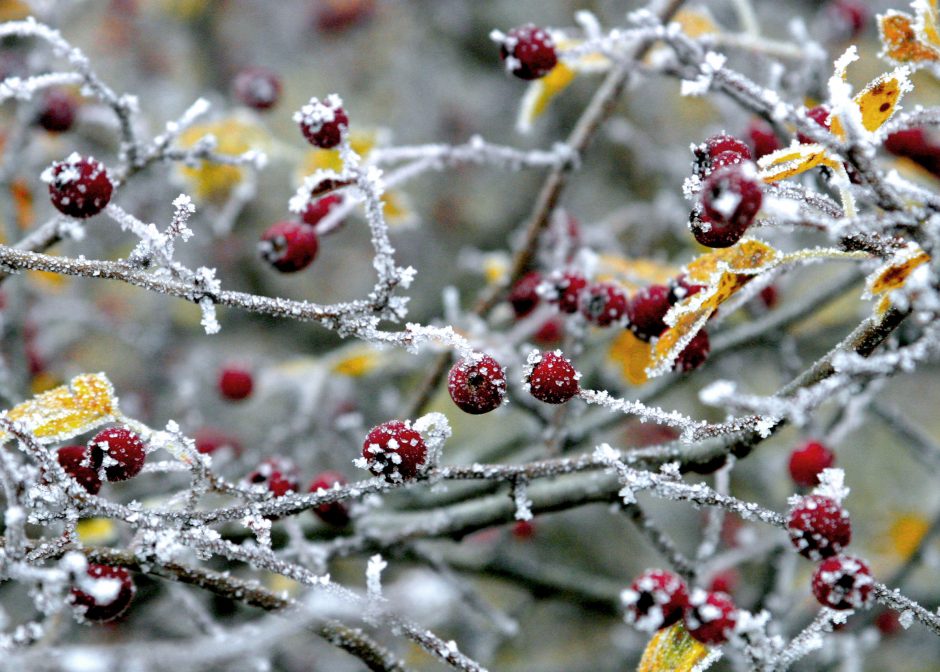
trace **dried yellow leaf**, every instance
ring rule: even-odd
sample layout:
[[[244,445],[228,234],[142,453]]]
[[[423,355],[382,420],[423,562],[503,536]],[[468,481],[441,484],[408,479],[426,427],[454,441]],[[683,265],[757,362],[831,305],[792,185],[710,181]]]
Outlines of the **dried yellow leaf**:
[[[670,627],[657,631],[648,643],[636,672],[689,672],[709,654],[710,649],[690,636],[681,621]]]
[[[646,370],[649,363],[652,350],[651,344],[638,338],[629,330],[624,329],[612,342],[608,351],[608,356],[615,364],[619,366],[624,378],[634,385],[641,385],[648,381]]]
[[[522,101],[517,122],[517,127],[522,133],[530,130],[535,120],[543,115],[552,99],[568,87],[575,77],[575,70],[564,62],[559,62],[546,76],[530,83]]]
[[[818,166],[823,165],[838,169],[841,165],[839,162],[829,157],[825,148],[818,144],[795,144],[788,148],[781,149],[764,156],[758,161],[759,171],[758,176],[764,181],[770,183],[791,177],[800,174]]]
[[[916,268],[929,261],[930,257],[920,246],[912,242],[893,256],[888,262],[880,267],[866,279],[866,297],[871,297],[883,294],[901,288]]]
[[[915,21],[913,16],[892,10],[878,17],[878,21],[880,36],[883,47],[882,56],[894,62],[901,64],[907,64],[918,67],[937,63],[940,59],[940,43],[936,48],[922,38],[915,29]],[[935,34],[936,30],[935,26],[930,26],[929,32]]]

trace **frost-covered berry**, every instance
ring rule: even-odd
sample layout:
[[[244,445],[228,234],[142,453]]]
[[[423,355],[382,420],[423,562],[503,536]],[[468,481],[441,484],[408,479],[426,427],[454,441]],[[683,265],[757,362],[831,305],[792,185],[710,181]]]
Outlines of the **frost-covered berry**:
[[[738,620],[737,610],[729,595],[719,592],[707,592],[697,588],[689,598],[689,604],[684,613],[684,620],[686,628],[691,636],[700,642],[713,646],[718,646],[726,642],[733,632]]]
[[[406,422],[396,420],[384,423],[373,428],[367,436],[363,444],[362,456],[365,460],[369,470],[377,475],[383,475],[387,481],[392,482],[416,478],[427,459],[427,447],[421,435]]]
[[[71,445],[57,449],[57,460],[67,474],[75,480],[90,494],[97,494],[100,490],[102,484],[97,470],[91,466],[90,457],[86,446],[78,445]]]
[[[223,368],[220,372],[218,380],[218,387],[219,391],[224,398],[233,401],[238,401],[243,400],[250,396],[253,389],[253,376],[251,372],[246,369],[236,366],[229,365]]]
[[[807,118],[811,120],[824,129],[829,130],[831,126],[830,111],[828,107],[820,105],[807,110],[806,113]],[[811,143],[816,142],[811,138],[801,133],[797,133],[797,139],[802,143]]]
[[[228,447],[233,453],[238,454],[242,453],[242,446],[238,440],[223,430],[212,427],[203,427],[196,431],[193,437],[196,449],[200,453],[207,454],[211,454]]]
[[[812,487],[819,484],[819,475],[824,469],[832,467],[835,461],[835,454],[824,445],[818,442],[811,441],[793,451],[790,456],[788,466],[791,477],[796,484],[803,487]]]
[[[104,165],[92,157],[83,157],[74,152],[63,161],[55,162],[42,173],[42,180],[48,183],[51,202],[62,214],[77,218],[88,218],[101,212],[108,204],[111,198],[113,186]]]
[[[625,610],[625,621],[642,631],[650,632],[670,626],[682,619],[683,612],[688,603],[688,592],[684,581],[672,572],[661,570],[648,570],[633,581],[629,589],[622,591],[620,597]]]
[[[537,290],[542,281],[542,276],[538,271],[533,271],[528,273],[517,281],[508,294],[507,299],[512,307],[516,318],[522,318],[534,311],[540,301],[540,297]]]
[[[303,222],[311,226],[315,226],[337,206],[342,203],[342,198],[336,194],[329,194],[329,195],[310,201],[301,214],[301,218]]]
[[[278,103],[282,90],[281,78],[274,72],[264,67],[248,67],[238,72],[233,82],[233,91],[235,96],[240,102],[248,107],[261,111],[270,109]]]
[[[627,309],[628,298],[623,290],[618,286],[612,283],[594,283],[583,291],[580,298],[580,309],[582,314],[587,320],[600,327],[606,327],[623,320]]]
[[[675,370],[682,372],[690,372],[695,370],[701,366],[707,359],[710,349],[710,343],[708,335],[705,329],[700,329],[685,348],[681,351],[677,358],[674,366]]]
[[[866,606],[869,602],[874,582],[868,565],[860,558],[842,555],[828,558],[819,564],[812,577],[812,592],[821,605],[837,610],[856,609]]]
[[[313,226],[305,223],[286,220],[271,225],[262,235],[258,244],[258,250],[261,257],[277,270],[283,273],[291,273],[299,271],[305,268],[315,259],[318,249],[318,237]]]
[[[135,586],[129,572],[125,568],[99,564],[89,564],[86,571],[87,577],[79,579],[76,586],[71,589],[70,600],[79,616],[86,621],[101,622],[113,620],[123,614],[130,604],[136,592]]]
[[[312,145],[324,149],[330,149],[336,147],[340,143],[343,131],[348,128],[349,120],[338,95],[331,94],[322,102],[314,97],[293,116],[293,120],[298,123],[304,136]]]
[[[523,80],[531,80],[543,77],[554,68],[557,63],[556,47],[553,39],[546,30],[532,24],[528,24],[511,30],[505,35],[494,33],[494,38],[500,43],[500,57],[509,73]]]
[[[569,360],[565,358],[560,350],[541,353],[535,350],[529,355],[525,369],[525,382],[532,396],[541,401],[552,404],[560,404],[566,402],[579,393],[580,387],[578,382],[581,374],[576,371]]]
[[[258,467],[245,478],[247,485],[271,492],[274,497],[280,497],[287,494],[300,491],[299,470],[294,462],[284,457],[276,456],[264,459]]]
[[[95,435],[88,444],[91,466],[96,470],[100,470],[104,466],[106,479],[111,482],[127,480],[139,474],[145,464],[146,454],[144,444],[139,435],[126,428],[114,427],[102,431]]]
[[[483,414],[496,409],[502,404],[506,394],[506,381],[503,369],[490,355],[475,355],[459,360],[451,369],[448,380],[448,391],[455,404],[462,410],[470,414]]]
[[[747,133],[754,159],[757,160],[764,156],[782,148],[782,145],[772,127],[766,122],[760,119],[753,119],[748,127]]]
[[[36,122],[40,127],[47,131],[56,133],[70,130],[75,120],[77,109],[77,103],[74,97],[66,91],[61,89],[51,89],[42,97],[39,109],[37,113]]]
[[[332,502],[313,507],[313,512],[322,520],[333,527],[345,527],[349,522],[350,518],[347,506],[342,502]],[[338,472],[332,471],[325,471],[316,476],[310,484],[308,491],[312,493],[332,490],[336,486],[344,486],[348,482],[344,476]]]
[[[753,221],[762,204],[763,194],[760,182],[753,169],[753,163],[740,165],[728,165],[717,169],[708,177],[703,186],[701,198],[703,213],[714,226],[740,238]]]
[[[558,344],[563,340],[565,326],[563,320],[559,317],[555,316],[547,319],[533,335],[533,342],[544,347],[550,347]]]
[[[545,292],[546,300],[556,305],[561,312],[571,314],[578,312],[580,295],[587,285],[587,280],[579,273],[575,271],[555,271],[545,280],[549,288]]]
[[[671,280],[669,284],[669,304],[673,305],[690,297],[705,289],[705,285],[690,282],[687,277],[683,274]]]
[[[711,136],[704,143],[692,146],[693,158],[693,170],[696,175],[703,178],[709,174],[715,166],[713,164],[714,160],[721,155],[728,153],[733,156],[738,157],[738,161],[751,159],[751,153],[749,148],[744,142],[733,136],[722,133]],[[727,156],[722,161],[731,161],[731,157]]]
[[[627,312],[630,330],[640,339],[648,341],[659,336],[667,327],[664,318],[671,306],[670,295],[670,288],[665,285],[650,285],[633,295],[628,303]]]
[[[851,542],[851,526],[848,512],[833,499],[819,495],[809,495],[799,499],[790,510],[788,518],[787,527],[793,545],[800,554],[814,561],[839,554]]]

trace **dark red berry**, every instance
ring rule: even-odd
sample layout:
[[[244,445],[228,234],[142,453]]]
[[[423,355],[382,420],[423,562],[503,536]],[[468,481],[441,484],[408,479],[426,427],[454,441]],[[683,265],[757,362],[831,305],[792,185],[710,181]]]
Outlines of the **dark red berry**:
[[[856,609],[866,606],[869,602],[874,582],[868,565],[862,559],[851,556],[840,555],[826,559],[817,566],[812,579],[812,592],[821,605],[837,610]]]
[[[830,111],[828,107],[820,105],[807,110],[806,113],[807,118],[811,120],[824,129],[829,130],[831,126]],[[797,139],[802,143],[811,143],[815,142],[813,139],[801,133],[797,133]]]
[[[349,523],[350,519],[348,508],[343,502],[332,502],[313,507],[313,512],[322,520],[333,527],[344,527]],[[310,493],[317,493],[321,491],[330,491],[336,486],[345,486],[348,482],[343,475],[334,471],[326,471],[315,477],[308,489]]]
[[[728,568],[719,572],[714,575],[709,583],[709,591],[730,594],[734,592],[740,582],[740,575],[736,569],[732,568]]]
[[[871,16],[871,11],[867,5],[859,0],[832,0],[826,10],[829,17],[846,37],[853,39],[858,37],[863,31]]]
[[[612,283],[596,283],[584,290],[580,298],[580,310],[587,320],[601,327],[606,327],[612,324],[621,322],[626,315],[628,299],[625,293],[619,286]]]
[[[211,427],[203,427],[195,432],[194,439],[196,450],[200,453],[207,454],[211,454],[228,447],[233,453],[238,454],[242,453],[242,447],[239,441],[223,430]]]
[[[728,154],[721,159],[721,163],[735,163],[752,159],[749,147],[744,142],[733,136],[723,133],[709,137],[704,143],[692,146],[693,158],[693,170],[695,174],[702,178],[706,177],[715,167],[714,162],[717,157]],[[733,157],[739,157],[736,161]]]
[[[243,400],[251,394],[253,387],[253,377],[251,372],[246,369],[235,366],[227,366],[221,370],[218,381],[218,388],[222,396],[229,400],[236,401]]]
[[[711,172],[727,166],[735,166],[747,162],[748,160],[738,153],[727,151],[729,152],[723,152],[714,157],[711,162]]]
[[[376,0],[316,0],[315,7],[314,23],[317,30],[326,33],[339,33],[358,25],[370,19],[376,12]]]
[[[849,513],[833,499],[819,495],[809,495],[799,499],[789,512],[787,527],[792,543],[800,554],[814,561],[839,554],[851,542],[851,527]]]
[[[760,290],[759,297],[764,306],[768,310],[774,309],[779,301],[779,293],[775,285],[769,285]]]
[[[835,454],[821,443],[810,441],[801,447],[794,450],[791,454],[789,460],[789,472],[793,480],[797,485],[808,488],[819,484],[819,475],[824,469],[832,467],[835,461]]]
[[[113,482],[127,480],[139,474],[145,464],[146,454],[144,444],[139,435],[125,428],[114,427],[102,431],[95,435],[89,443],[90,459],[91,466],[96,470],[100,470],[104,466],[107,480]]]
[[[883,636],[890,637],[899,634],[903,629],[899,615],[896,611],[888,609],[879,613],[876,617],[874,622],[876,627]]]
[[[86,446],[78,445],[71,445],[57,449],[57,461],[62,466],[66,473],[74,479],[90,494],[98,494],[102,484],[97,470],[91,466],[90,456]]]
[[[531,313],[536,308],[540,301],[540,297],[537,290],[542,281],[542,277],[540,273],[533,270],[518,280],[509,293],[507,299],[510,303],[513,309],[516,318],[521,318]]]
[[[63,161],[54,163],[42,173],[42,179],[49,184],[49,191],[52,203],[63,214],[77,218],[87,218],[97,214],[107,206],[112,195],[113,185],[103,164],[91,157],[83,157],[75,152]]]
[[[760,119],[753,119],[749,125],[747,132],[754,159],[757,160],[782,148],[782,144],[776,135],[772,127],[766,122]]]
[[[77,101],[71,94],[64,90],[58,89],[50,89],[42,98],[36,121],[40,127],[50,132],[64,132],[70,130],[75,120],[77,108]]]
[[[77,609],[78,614],[86,621],[103,622],[115,619],[127,609],[135,595],[136,589],[130,574],[125,568],[99,564],[89,564],[86,571],[88,577],[78,582],[78,586],[71,588],[70,601]]]
[[[514,523],[511,532],[514,538],[521,541],[525,541],[534,537],[536,532],[536,527],[533,521],[529,520],[519,520]]]
[[[723,644],[728,640],[733,632],[738,620],[737,610],[730,596],[720,592],[709,592],[699,589],[693,592],[689,599],[689,604],[684,613],[684,621],[689,634],[695,639],[707,645],[716,646]]]
[[[263,67],[250,67],[242,70],[236,75],[233,84],[234,95],[242,104],[257,110],[267,110],[275,106],[279,101],[282,90],[281,80],[275,72]]]
[[[318,249],[318,237],[313,226],[305,223],[286,220],[278,222],[270,226],[262,235],[258,245],[259,255],[281,273],[291,273],[299,271],[307,267],[315,259]]]
[[[368,434],[363,444],[362,454],[367,464],[368,469],[377,475],[383,475],[387,481],[393,482],[415,478],[427,460],[427,448],[422,436],[407,423],[400,421],[390,421],[375,427]]]
[[[503,369],[493,358],[487,355],[475,355],[459,360],[451,369],[448,381],[448,390],[453,401],[462,410],[470,414],[483,414],[496,409],[502,404],[506,394],[506,381]]]
[[[752,223],[761,206],[763,195],[761,184],[754,171],[750,169],[753,164],[727,166],[717,169],[708,177],[703,186],[701,198],[704,216],[717,227],[740,237]]]
[[[672,572],[661,570],[648,570],[634,580],[629,589],[622,591],[620,600],[625,607],[625,621],[642,631],[651,632],[670,626],[682,619],[684,609],[688,604],[688,592],[684,581]]]
[[[543,77],[554,68],[557,63],[557,55],[554,41],[547,31],[532,24],[528,24],[511,30],[505,35],[498,35],[500,46],[500,58],[504,61],[507,71],[517,77],[524,80],[531,80]]]
[[[542,353],[535,351],[529,355],[525,371],[525,381],[532,396],[541,401],[552,404],[560,404],[566,402],[579,393],[580,387],[578,382],[580,375],[574,368],[568,359],[563,356],[560,350]]]
[[[581,274],[574,271],[556,271],[551,274],[546,281],[548,288],[545,297],[549,302],[556,305],[561,312],[571,314],[576,313],[579,308],[579,301],[581,293],[587,285],[587,281]]]
[[[333,93],[322,102],[314,97],[293,116],[294,121],[299,124],[302,132],[306,139],[314,146],[325,149],[330,149],[339,145],[344,130],[348,128],[349,120],[343,108],[341,99]]]
[[[888,135],[884,142],[884,148],[889,152],[897,156],[916,157],[937,151],[923,127],[916,127],[895,132]]]
[[[274,456],[264,460],[255,471],[251,472],[245,479],[250,486],[257,486],[272,493],[274,497],[281,497],[287,494],[300,491],[299,471],[296,465],[290,460],[284,457]]]
[[[671,306],[670,295],[670,288],[665,285],[650,285],[632,296],[627,307],[628,325],[631,331],[640,339],[648,341],[659,336],[667,327],[664,318]]]
[[[342,203],[342,198],[336,194],[330,194],[321,198],[314,200],[309,203],[301,214],[301,218],[303,222],[309,225],[314,226],[320,222],[334,208]]]
[[[669,295],[668,299],[671,306],[690,297],[705,289],[705,285],[692,283],[687,278],[684,274],[670,280],[669,289]]]
[[[564,321],[558,316],[547,319],[533,336],[533,341],[537,344],[544,346],[551,346],[559,344],[562,340],[564,336]]]
[[[700,329],[685,348],[681,352],[678,356],[674,366],[675,370],[682,372],[690,372],[695,370],[701,366],[707,359],[710,349],[710,343],[708,335],[705,329]]]

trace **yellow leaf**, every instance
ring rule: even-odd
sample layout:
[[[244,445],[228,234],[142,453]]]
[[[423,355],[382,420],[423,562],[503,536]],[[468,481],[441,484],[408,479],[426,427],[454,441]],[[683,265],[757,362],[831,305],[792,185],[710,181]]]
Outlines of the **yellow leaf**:
[[[709,654],[710,649],[690,636],[680,621],[673,626],[657,631],[652,637],[643,653],[637,672],[689,672]]]
[[[910,90],[911,85],[906,72],[902,69],[898,69],[890,73],[885,73],[868,84],[854,99],[860,110],[863,125],[868,131],[873,132],[882,126],[893,114],[903,94]],[[831,122],[831,132],[839,137],[844,137],[844,131],[840,119],[834,115]]]
[[[371,346],[366,345],[360,346],[356,345],[342,350],[331,365],[331,371],[338,374],[353,377],[359,377],[367,375],[379,367],[382,361],[381,353]]]
[[[638,338],[629,329],[624,329],[612,342],[608,351],[608,356],[615,364],[619,365],[623,375],[632,385],[641,385],[648,381],[646,370],[649,363],[652,350],[651,344]]]
[[[696,258],[686,266],[686,272],[690,281],[702,284],[708,284],[717,271],[729,271],[745,274],[751,274],[763,272],[777,261],[779,254],[772,246],[758,240],[747,238],[740,241],[732,247],[713,250]]]
[[[900,513],[892,515],[892,521],[889,527],[887,536],[888,544],[887,550],[904,561],[920,546],[921,541],[930,527],[930,521],[916,513]]]
[[[236,156],[252,149],[261,147],[266,143],[267,137],[264,131],[255,124],[235,115],[218,121],[192,126],[181,134],[179,141],[180,147],[189,148],[206,135],[214,136],[217,142],[215,151],[222,155]],[[218,164],[208,161],[201,161],[195,166],[180,166],[180,173],[190,185],[195,195],[201,199],[218,203],[228,198],[233,188],[243,181],[246,169],[240,166]]]
[[[564,62],[559,62],[547,75],[530,83],[522,101],[517,121],[517,129],[521,132],[528,132],[536,119],[543,115],[552,99],[568,87],[575,77],[575,71]]]
[[[683,9],[676,13],[673,22],[678,23],[681,27],[684,33],[690,37],[695,38],[701,37],[708,34],[713,34],[721,31],[710,15],[702,9]]]
[[[935,48],[940,48],[940,28],[938,28],[938,19],[940,19],[940,12],[938,8],[937,0],[922,0],[913,4],[917,11],[917,19],[915,26],[918,37],[927,44]]]
[[[52,443],[62,441],[114,420],[118,413],[118,402],[111,384],[103,373],[78,375],[67,385],[63,385],[37,395],[32,399],[21,403],[1,415],[22,424],[42,443]],[[8,440],[9,436],[0,432],[0,442]]]
[[[417,223],[417,218],[408,198],[403,192],[390,190],[385,192],[382,196],[383,210],[384,217],[389,225],[394,225],[405,226]]]
[[[930,256],[915,243],[911,242],[898,252],[885,264],[880,267],[866,279],[866,298],[884,294],[902,287],[915,269],[930,260]]]
[[[25,18],[31,14],[30,7],[28,3],[21,0],[0,0],[0,21],[7,21],[20,20]]]
[[[909,15],[891,10],[884,15],[878,16],[878,21],[880,36],[883,47],[881,56],[900,64],[906,64],[916,67],[935,64],[940,60],[940,43],[937,48],[922,39],[915,29],[914,18]],[[930,26],[929,33],[936,33],[935,26]]]
[[[78,535],[79,541],[85,544],[98,546],[109,543],[115,540],[117,536],[117,527],[113,521],[109,519],[100,517],[80,520],[76,526],[76,531]]]
[[[297,179],[298,183],[302,182],[303,178],[314,173],[318,170],[324,170],[338,172],[342,171],[343,166],[339,151],[335,149],[313,149],[304,154],[298,167]],[[381,133],[376,130],[357,130],[350,132],[350,147],[363,158],[379,144]]]
[[[27,271],[26,275],[29,279],[31,283],[48,290],[57,291],[61,290],[69,283],[70,277],[62,274],[45,271]]]
[[[782,180],[807,171],[820,165],[825,165],[837,169],[841,168],[841,164],[828,156],[825,148],[818,144],[813,143],[809,144],[794,144],[789,147],[771,153],[758,160],[759,172],[759,177],[767,183]]]

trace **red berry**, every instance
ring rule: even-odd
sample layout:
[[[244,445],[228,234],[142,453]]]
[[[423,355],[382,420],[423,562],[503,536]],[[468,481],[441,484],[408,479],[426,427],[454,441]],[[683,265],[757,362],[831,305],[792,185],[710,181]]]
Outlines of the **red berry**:
[[[670,295],[670,289],[665,285],[650,285],[632,296],[627,307],[628,325],[632,332],[640,339],[648,341],[659,336],[667,327],[664,318],[671,306]]]
[[[766,122],[760,119],[753,119],[748,128],[748,136],[753,152],[753,156],[755,160],[782,148],[782,144],[777,137],[772,127]]]
[[[210,454],[222,449],[227,448],[231,449],[236,455],[242,453],[242,447],[239,441],[224,431],[213,427],[203,427],[195,432],[193,437],[196,449],[199,453]]]
[[[273,493],[274,497],[280,497],[293,492],[300,492],[299,470],[291,460],[277,456],[273,456],[262,461],[258,468],[247,476],[245,480],[251,486],[262,486],[266,490]]]
[[[899,634],[903,629],[898,612],[889,609],[881,612],[876,617],[874,622],[876,627],[882,635],[889,637]]]
[[[528,24],[511,30],[505,36],[499,35],[500,49],[500,57],[504,62],[507,71],[517,77],[524,80],[531,80],[543,77],[554,68],[557,63],[556,47],[553,39],[547,31],[532,24]]]
[[[712,592],[719,592],[727,594],[733,593],[736,589],[740,581],[740,574],[733,568],[728,568],[717,573],[713,576],[709,584],[709,590]]]
[[[547,319],[533,336],[533,341],[537,344],[545,346],[550,346],[559,344],[562,340],[564,335],[564,323],[562,319],[557,316]]]
[[[104,165],[92,157],[83,157],[75,152],[62,162],[55,162],[43,172],[42,179],[49,184],[49,191],[52,203],[63,214],[77,218],[87,218],[97,214],[107,206],[111,198],[113,187]]]
[[[704,178],[715,168],[714,161],[718,156],[731,153],[721,159],[721,163],[734,163],[744,160],[751,160],[751,151],[746,144],[733,136],[722,133],[709,137],[703,144],[692,146],[693,158],[693,170],[696,175]],[[736,161],[732,157],[740,157]]]
[[[828,107],[820,105],[806,111],[806,116],[824,129],[829,130],[831,126],[830,111]],[[815,142],[813,139],[801,133],[797,133],[797,139],[802,143],[811,143]]]
[[[314,19],[315,26],[320,32],[331,33],[341,32],[366,21],[372,17],[376,10],[376,0],[316,0],[315,5],[316,12]]]
[[[622,321],[626,313],[628,300],[623,290],[617,285],[610,283],[596,283],[584,290],[580,298],[580,310],[587,320],[601,327],[607,327],[613,323]]]
[[[88,450],[85,446],[77,445],[71,445],[57,449],[57,461],[62,466],[66,473],[74,479],[90,494],[98,494],[102,484],[97,470],[91,466]]]
[[[895,132],[887,136],[883,146],[890,153],[898,156],[917,157],[933,152],[935,149],[924,128],[917,127]]]
[[[661,570],[648,570],[633,581],[629,589],[622,591],[621,600],[625,609],[625,621],[642,631],[650,632],[670,626],[680,620],[688,603],[688,592],[684,581],[672,572]]]
[[[531,313],[536,308],[540,301],[540,297],[537,290],[542,281],[542,277],[540,273],[533,270],[518,280],[509,293],[507,299],[510,303],[517,319],[525,316]]]
[[[819,484],[819,475],[824,469],[832,467],[835,461],[835,456],[827,447],[820,443],[811,441],[791,453],[789,460],[789,472],[793,480],[798,486],[807,487],[812,487]]]
[[[303,222],[309,225],[314,226],[320,222],[333,208],[342,203],[342,198],[336,194],[330,194],[321,198],[314,200],[309,203],[301,214],[301,218]]]
[[[550,287],[545,297],[549,302],[556,305],[561,312],[572,314],[578,312],[580,295],[582,291],[587,285],[587,281],[581,274],[574,271],[557,271],[552,273],[546,281]]]
[[[871,12],[868,6],[859,0],[834,0],[827,6],[827,14],[848,37],[854,39],[862,33],[871,16]]]
[[[374,427],[367,436],[363,444],[362,454],[370,471],[378,475],[383,475],[387,481],[393,482],[415,478],[427,460],[427,447],[421,435],[406,422],[398,421],[390,421]]]
[[[511,533],[514,538],[521,541],[528,540],[535,536],[536,529],[535,524],[529,520],[519,520],[514,523]]]
[[[218,388],[223,397],[229,400],[236,401],[243,400],[251,394],[253,387],[253,377],[251,372],[245,369],[233,366],[229,366],[221,370],[218,381]]]
[[[64,132],[70,130],[74,122],[77,109],[77,103],[74,97],[65,90],[57,89],[51,89],[43,96],[36,120],[39,126],[50,132]]]
[[[349,120],[342,106],[342,101],[337,95],[331,94],[322,102],[314,97],[293,116],[293,120],[300,125],[301,130],[306,139],[314,146],[324,149],[330,149],[339,145],[344,129],[348,129]]]
[[[745,229],[737,229],[717,220],[711,218],[699,209],[694,209],[690,216],[690,228],[697,242],[702,245],[713,248],[725,248],[733,246],[741,239],[746,231]]]
[[[864,561],[856,557],[840,555],[826,559],[817,566],[812,579],[812,592],[821,605],[837,610],[856,609],[866,606],[869,602],[870,596],[874,583],[869,567]]]
[[[708,335],[705,329],[700,329],[685,348],[678,356],[674,366],[675,369],[682,372],[690,372],[695,370],[701,366],[707,359],[710,349],[710,343]]]
[[[286,221],[280,221],[270,226],[262,235],[258,245],[259,255],[281,273],[297,272],[307,267],[315,259],[318,249],[318,237],[313,226],[302,222]]]
[[[737,610],[731,598],[726,594],[719,592],[707,592],[697,588],[689,598],[689,604],[684,613],[684,619],[687,630],[692,637],[702,643],[713,646],[717,646],[726,642],[733,632],[738,620]]]
[[[691,283],[684,274],[670,280],[669,289],[669,295],[668,299],[671,306],[692,296],[705,289],[705,285]]]
[[[97,471],[104,465],[107,480],[113,482],[127,480],[137,475],[142,470],[146,457],[144,444],[139,435],[125,428],[113,427],[102,431],[95,435],[89,443],[90,459],[91,466]]]
[[[851,526],[848,512],[833,499],[819,495],[809,495],[798,500],[790,510],[787,526],[792,543],[800,554],[814,561],[839,554],[851,542]]]
[[[350,519],[348,508],[343,502],[334,502],[319,505],[313,508],[314,513],[322,520],[333,527],[344,527],[349,523]],[[332,490],[336,486],[344,486],[348,482],[342,474],[334,471],[327,471],[317,475],[310,484],[308,492],[315,493]]]
[[[475,355],[463,359],[454,364],[449,374],[448,387],[451,398],[460,409],[470,414],[483,414],[496,409],[502,404],[506,394],[506,381],[504,371],[497,361],[487,355]]]
[[[704,183],[701,198],[703,213],[713,225],[740,238],[753,221],[761,206],[763,193],[759,179],[751,168],[752,164],[740,165],[726,166],[715,170]]]
[[[779,293],[775,285],[769,285],[760,290],[759,297],[765,308],[769,310],[774,308],[779,303]]]
[[[99,564],[89,564],[86,571],[91,584],[84,580],[79,584],[83,587],[72,587],[70,595],[70,600],[84,620],[98,622],[110,621],[118,617],[127,609],[135,594],[136,589],[129,573],[125,568]]]
[[[532,396],[541,401],[552,404],[560,404],[566,402],[579,393],[580,387],[578,381],[581,375],[574,368],[568,359],[563,356],[559,349],[552,352],[540,353],[534,350],[528,357],[525,374],[525,381]]]
[[[263,67],[250,67],[242,70],[235,77],[233,84],[234,95],[242,104],[257,110],[266,110],[275,106],[279,101],[282,90],[281,80],[275,72]]]

